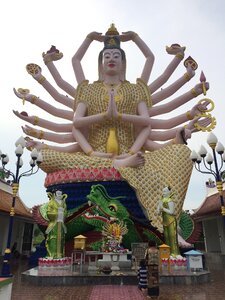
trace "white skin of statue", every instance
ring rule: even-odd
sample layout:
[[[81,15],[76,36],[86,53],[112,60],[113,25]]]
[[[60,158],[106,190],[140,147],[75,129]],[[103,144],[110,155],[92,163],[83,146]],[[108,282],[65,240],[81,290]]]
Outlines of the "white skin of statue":
[[[74,101],[73,98],[60,94],[44,77],[39,69],[33,76],[47,91],[54,99],[69,108],[64,110],[53,106],[31,94],[23,95],[14,89],[15,94],[20,98],[32,103],[54,116],[68,120],[69,123],[59,124],[33,116],[24,115],[16,111],[13,112],[20,118],[34,125],[37,125],[50,131],[37,130],[28,126],[22,127],[24,132],[28,135],[57,143],[72,143],[68,146],[64,147],[49,145],[50,149],[66,152],[74,152],[81,151],[88,153],[92,156],[98,156],[108,158],[112,158],[115,167],[128,166],[134,167],[145,164],[141,149],[152,151],[173,143],[182,143],[190,137],[192,133],[197,131],[193,124],[197,121],[203,126],[207,126],[211,121],[207,118],[189,120],[191,116],[193,119],[199,112],[207,109],[208,102],[201,104],[194,105],[189,112],[189,116],[185,113],[168,120],[157,119],[152,117],[169,112],[184,104],[199,95],[203,93],[202,83],[197,84],[193,89],[165,104],[154,106],[156,104],[172,95],[190,79],[195,75],[194,70],[188,65],[185,75],[178,79],[174,83],[160,91],[157,91],[169,78],[179,64],[184,53],[185,47],[176,46],[166,48],[169,54],[175,56],[162,75],[149,85],[153,107],[149,111],[146,104],[143,100],[137,104],[137,115],[122,114],[121,118],[123,122],[129,122],[133,124],[135,129],[136,139],[129,152],[118,156],[108,153],[104,153],[95,151],[88,142],[88,127],[95,123],[101,123],[107,118],[118,118],[119,116],[115,102],[116,90],[111,87],[118,86],[125,80],[125,67],[126,61],[123,60],[120,50],[116,49],[106,49],[103,53],[103,60],[99,67],[100,76],[108,90],[109,94],[109,102],[107,111],[103,114],[87,116],[87,108],[84,102],[80,102],[77,107],[75,112],[72,110]],[[154,56],[151,51],[141,38],[135,32],[127,32],[120,35],[121,42],[134,41],[146,58],[146,61],[140,78],[147,84],[151,73],[154,61]],[[105,37],[101,34],[96,32],[92,32],[86,38],[74,56],[72,60],[74,71],[78,84],[86,79],[81,65],[81,61],[88,48],[93,40],[103,42]],[[61,77],[53,62],[63,56],[54,52],[43,54],[44,60],[57,85],[72,97],[76,95],[76,90]],[[40,149],[46,145],[35,140],[29,140],[27,145]],[[187,121],[189,121],[186,127],[175,127]],[[205,84],[206,90],[210,87],[207,81]],[[155,141],[167,141],[164,143],[158,143]],[[181,131],[183,131],[183,136],[181,139]]]
[[[168,202],[168,207],[169,207],[168,209],[164,207],[163,208],[163,203],[161,199],[160,198],[157,210],[158,214],[161,214],[162,212],[163,211],[171,215],[173,215],[175,211],[175,205],[173,201]],[[171,192],[171,191],[168,187],[164,187],[162,191],[162,194],[163,198],[168,198],[170,196]]]
[[[61,190],[57,190],[55,193],[55,199],[58,204],[61,205],[62,205],[63,201],[64,201],[63,198],[63,194]],[[58,213],[57,222],[64,222],[64,208],[61,206],[59,207],[58,208]]]

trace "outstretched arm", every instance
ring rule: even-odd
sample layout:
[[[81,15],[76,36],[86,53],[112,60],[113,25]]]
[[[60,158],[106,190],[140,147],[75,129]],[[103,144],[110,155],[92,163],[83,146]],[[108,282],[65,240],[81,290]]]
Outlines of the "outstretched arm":
[[[97,40],[98,41],[103,42],[104,38],[105,37],[101,35],[101,33],[96,32],[92,32],[87,35],[87,36],[75,54],[72,59],[72,63],[74,71],[76,78],[78,84],[85,80],[85,77],[81,63],[81,61],[84,56],[86,52],[93,40]]]
[[[34,128],[27,125],[23,126],[22,127],[23,132],[29,136],[34,137],[39,139],[51,141],[57,143],[72,143],[75,141],[73,136],[72,133],[65,134],[59,134],[51,132],[48,132],[40,130],[34,129]]]
[[[59,93],[49,82],[42,74],[41,72],[41,68],[37,65],[33,64],[28,64],[26,68],[27,68],[28,73],[40,84],[44,87],[47,92],[58,102],[70,108],[73,108],[74,103],[74,99],[72,99],[66,96]]]
[[[194,133],[200,131],[193,125],[197,122],[202,127],[206,127],[211,123],[211,119],[207,117],[203,118],[196,117],[196,118],[190,121],[189,122],[184,128],[184,126],[178,127],[171,129],[161,131],[155,130],[151,130],[151,132],[149,136],[149,139],[153,141],[167,141],[175,138],[177,133],[177,131],[179,131],[185,128],[191,131],[191,133]]]
[[[189,101],[194,98],[203,93],[202,84],[203,83],[199,83],[191,90],[169,102],[165,104],[159,105],[151,108],[149,112],[150,117],[163,114],[170,112],[175,109]],[[207,90],[209,89],[209,85],[206,81],[205,86]]]
[[[32,124],[33,125],[41,127],[55,132],[71,132],[72,130],[72,122],[67,124],[56,123],[40,118],[36,116],[29,116],[26,112],[20,113],[17,111],[13,110],[13,112],[16,116],[25,121]]]
[[[54,64],[53,61],[56,61],[62,58],[64,54],[58,51],[55,46],[52,46],[50,50],[49,50],[45,53],[42,54],[44,62],[54,79],[57,85],[63,90],[71,96],[74,97],[76,92],[75,88],[63,79],[62,78],[60,74]]]
[[[152,140],[152,137],[150,133],[150,138],[149,138],[144,145],[144,149],[148,151],[154,151],[169,145],[180,144],[186,144],[186,140],[190,138],[191,136],[191,130],[190,130],[186,128],[180,127],[181,128],[177,128],[175,132],[172,132],[168,133],[168,138],[170,133],[170,137],[174,136],[174,138],[167,142],[163,143],[158,143]]]
[[[159,77],[149,85],[149,88],[152,95],[156,90],[157,90],[165,83],[166,83],[183,58],[184,56],[185,47],[181,47],[178,45],[172,45],[171,47],[167,47],[166,50],[168,54],[175,55],[175,56],[171,62],[160,77]]]
[[[172,84],[166,88],[165,88],[160,91],[153,94],[151,98],[152,99],[152,103],[153,105],[158,103],[174,94],[174,93],[190,80],[195,74],[195,71],[190,67],[192,66],[188,65],[187,70],[187,71],[182,77],[177,80]]]
[[[14,90],[15,95],[19,98],[34,104],[50,114],[57,117],[69,120],[71,121],[73,118],[73,111],[70,111],[56,108],[39,98],[34,95],[28,93],[24,95],[19,92],[14,88],[13,90]]]
[[[147,45],[136,33],[132,31],[127,31],[129,32],[123,32],[121,36],[120,34],[120,39],[123,43],[124,42],[131,40],[134,42],[141,51],[145,57],[146,59],[144,67],[140,78],[147,84],[151,73],[155,58],[154,55],[150,49]]]
[[[62,152],[66,152],[71,153],[81,151],[80,147],[79,147],[78,143],[70,144],[72,145],[64,146],[60,147],[60,146],[49,145],[45,143],[30,139],[31,138],[26,137],[26,147],[29,149],[35,148],[38,150],[46,150],[48,149],[57,151]]]

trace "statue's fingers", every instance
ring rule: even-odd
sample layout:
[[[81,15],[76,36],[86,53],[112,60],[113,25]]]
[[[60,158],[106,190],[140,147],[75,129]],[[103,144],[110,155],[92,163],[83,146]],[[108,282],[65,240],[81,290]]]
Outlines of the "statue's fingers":
[[[24,133],[29,135],[27,129],[26,130],[25,126],[21,126],[22,130]]]
[[[13,110],[13,112],[16,116],[20,117],[20,113],[17,111]]]
[[[18,92],[14,87],[13,90],[16,96],[20,98],[22,98],[22,95],[19,93]]]

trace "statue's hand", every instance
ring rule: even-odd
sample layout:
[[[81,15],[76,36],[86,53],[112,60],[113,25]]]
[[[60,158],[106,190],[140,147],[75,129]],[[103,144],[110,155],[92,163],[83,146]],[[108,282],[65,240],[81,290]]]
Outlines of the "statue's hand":
[[[116,105],[114,98],[115,95],[114,94],[111,90],[109,93],[109,103],[106,113],[107,118],[115,118],[115,120],[118,116],[118,113]],[[113,95],[111,94],[112,92],[113,94]]]
[[[186,128],[187,129],[191,131],[191,133],[197,132],[200,130],[193,125],[196,123],[198,123],[200,127],[205,127],[205,128],[210,125],[212,121],[210,117],[203,117],[199,116],[195,118],[189,122]]]
[[[31,151],[35,148],[39,151],[42,149],[44,144],[42,142],[36,141],[28,137],[25,138],[26,142],[26,148]]]
[[[188,75],[191,80],[192,76],[193,78],[195,74],[195,71],[191,66],[189,63],[186,69]]]
[[[34,63],[29,63],[31,64],[27,64],[26,67],[27,72],[35,78],[40,77],[41,75],[41,71],[42,71],[40,66]]]
[[[63,53],[58,50],[55,46],[51,46],[51,48],[45,53],[44,51],[42,54],[43,59],[45,64],[47,64],[47,63],[52,61],[56,61],[62,58],[63,57]]]
[[[202,103],[199,103],[193,106],[193,107],[190,111],[190,115],[194,117],[195,116],[205,111],[207,111],[207,107],[210,103],[211,102],[206,100]]]
[[[175,140],[176,144],[187,144],[186,141],[191,138],[191,133],[192,133],[190,129],[187,127],[182,127],[177,129],[176,134]]]
[[[26,66],[26,69],[28,73],[29,74],[36,80],[41,84],[46,80],[44,76],[42,74],[42,70],[40,66],[36,64],[32,63],[31,63]]]
[[[34,123],[34,118],[35,118],[34,116],[30,116],[24,111],[20,113],[17,111],[13,110],[13,113],[18,117],[21,119],[30,123]]]
[[[112,100],[112,118],[117,119],[119,115],[117,108],[116,103],[114,99],[114,98],[113,96],[111,102]]]
[[[109,98],[109,102],[108,107],[106,113],[106,118],[111,119],[112,117],[112,109],[113,111],[112,104],[112,100],[110,96]]]
[[[183,55],[184,55],[184,50],[185,52],[186,47],[182,47],[178,44],[173,44],[170,46],[166,46],[166,52],[171,55],[175,55],[179,53]]]
[[[103,33],[96,32],[95,31],[90,33],[87,35],[87,38],[91,39],[92,41],[95,40],[101,42],[103,42],[105,37],[105,36],[101,34]]]
[[[138,34],[132,31],[128,31],[126,32],[122,32],[122,35],[119,36],[121,41],[124,42],[132,40],[132,42],[137,35]]]
[[[30,136],[40,139],[43,137],[43,132],[41,130],[37,130],[27,125],[23,126],[22,125],[22,129],[24,133]]]
[[[188,130],[190,130],[192,132],[195,128],[194,124],[198,121],[200,117],[196,117],[198,118],[195,118],[189,122],[188,123],[185,129]]]
[[[190,129],[186,128],[184,130],[184,140],[186,141],[191,138],[192,133]]]
[[[13,90],[16,96],[24,101],[32,102],[35,99],[33,98],[37,98],[37,97],[29,93],[29,90],[20,88],[16,90],[14,87]]]
[[[194,89],[197,95],[199,95],[203,93],[203,83],[200,83],[198,84],[194,87]],[[208,90],[209,88],[209,83],[208,82],[204,82],[205,86],[205,89]]]

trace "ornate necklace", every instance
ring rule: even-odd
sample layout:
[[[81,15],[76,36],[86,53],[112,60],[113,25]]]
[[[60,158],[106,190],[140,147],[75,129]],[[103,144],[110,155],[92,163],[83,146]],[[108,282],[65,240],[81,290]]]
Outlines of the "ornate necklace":
[[[117,82],[119,83],[107,83],[103,82],[103,83],[107,90],[108,89],[113,89],[111,88],[116,89],[121,85],[121,81]]]

